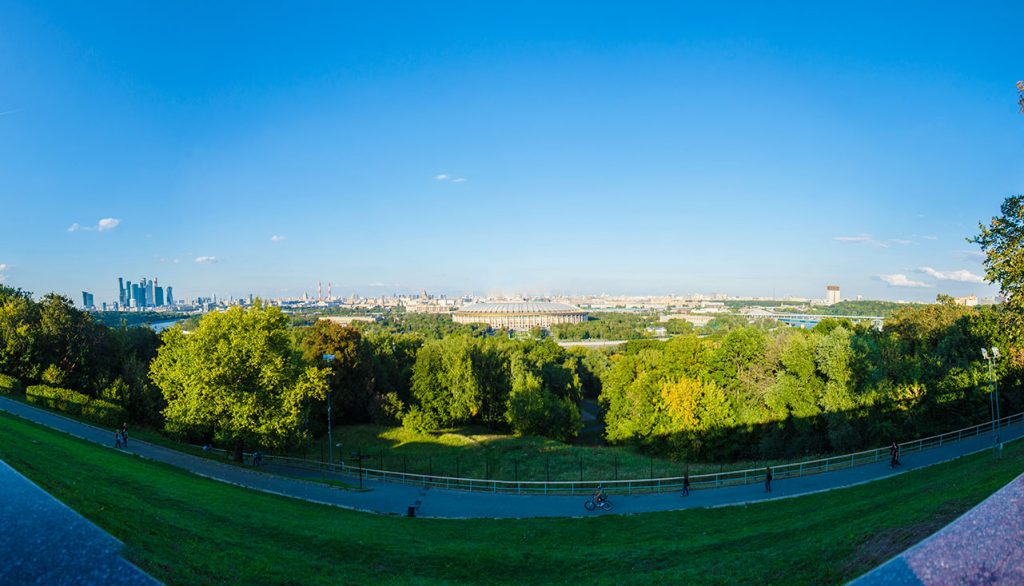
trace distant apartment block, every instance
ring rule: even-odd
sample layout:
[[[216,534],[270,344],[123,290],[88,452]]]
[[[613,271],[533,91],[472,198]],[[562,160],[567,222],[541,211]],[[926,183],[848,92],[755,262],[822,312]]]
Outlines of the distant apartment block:
[[[840,287],[837,285],[827,285],[826,290],[825,305],[833,305],[839,303],[841,300]]]
[[[954,300],[956,304],[971,307],[977,306],[979,304],[977,296],[973,294],[961,297],[955,297]]]

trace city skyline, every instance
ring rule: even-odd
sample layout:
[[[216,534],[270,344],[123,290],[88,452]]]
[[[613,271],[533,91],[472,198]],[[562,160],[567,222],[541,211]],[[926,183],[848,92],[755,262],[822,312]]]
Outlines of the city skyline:
[[[613,8],[528,5],[512,12],[474,5],[403,7],[401,19],[380,7],[326,7],[313,13],[203,9],[131,6],[99,19],[87,6],[51,8],[11,2],[0,8],[10,33],[0,40],[0,62],[11,89],[0,98],[0,192],[6,214],[0,220],[0,282],[38,294],[55,291],[77,300],[84,291],[111,302],[109,275],[156,274],[175,284],[175,296],[299,297],[318,281],[333,282],[335,296],[379,296],[425,289],[453,295],[665,294],[722,293],[739,296],[821,298],[826,284],[838,283],[849,297],[929,301],[938,294],[992,296],[977,247],[966,242],[1010,194],[1024,191],[1024,118],[1016,113],[1014,82],[1022,76],[1015,27],[1024,10],[1010,3],[973,7],[939,6],[929,12],[927,26],[913,7],[886,7],[886,17],[816,5],[813,10],[752,5],[717,9],[653,5],[623,14]]]

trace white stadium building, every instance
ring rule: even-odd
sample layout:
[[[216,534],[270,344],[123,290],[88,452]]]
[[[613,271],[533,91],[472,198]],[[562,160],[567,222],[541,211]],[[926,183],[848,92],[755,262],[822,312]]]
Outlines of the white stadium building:
[[[537,327],[549,329],[551,325],[566,323],[581,323],[587,320],[587,313],[578,307],[561,303],[547,302],[524,302],[502,303],[481,302],[464,306],[453,314],[453,320],[457,323],[485,323],[494,329],[527,330]]]

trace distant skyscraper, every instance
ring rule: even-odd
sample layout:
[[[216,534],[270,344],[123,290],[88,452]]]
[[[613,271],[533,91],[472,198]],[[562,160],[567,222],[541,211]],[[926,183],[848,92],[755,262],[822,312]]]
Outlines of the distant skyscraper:
[[[837,285],[828,285],[826,289],[826,296],[825,303],[828,305],[832,305],[841,302],[840,287]]]
[[[130,307],[140,307],[144,306],[142,295],[142,289],[139,284],[132,284],[131,290],[130,303]]]
[[[118,280],[119,294],[118,301],[120,305],[125,305],[127,302],[127,298],[124,286],[124,281],[122,277],[119,277]]]
[[[162,287],[156,286],[155,289],[155,305],[159,307],[164,305],[164,292]]]
[[[94,309],[94,294],[84,291],[82,292],[83,304],[84,309]]]
[[[172,288],[173,287],[169,286],[166,289],[166,301],[167,305],[174,305],[174,300],[173,295]]]

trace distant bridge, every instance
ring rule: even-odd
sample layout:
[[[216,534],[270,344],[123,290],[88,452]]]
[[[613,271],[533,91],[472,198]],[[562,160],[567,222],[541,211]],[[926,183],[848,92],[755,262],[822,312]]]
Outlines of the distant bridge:
[[[884,318],[880,316],[823,315],[817,314],[783,313],[779,313],[760,312],[747,314],[748,318],[761,318],[774,319],[794,327],[807,328],[812,328],[824,319],[848,320],[854,323],[870,322],[873,327],[879,330],[883,329]]]

